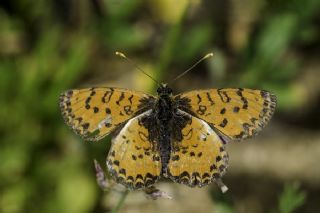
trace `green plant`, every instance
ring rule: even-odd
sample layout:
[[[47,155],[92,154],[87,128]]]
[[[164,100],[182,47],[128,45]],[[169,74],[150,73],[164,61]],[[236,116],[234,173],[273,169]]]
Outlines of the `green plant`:
[[[303,205],[306,201],[306,193],[300,189],[300,185],[297,183],[292,183],[290,184],[286,184],[284,187],[283,191],[279,197],[278,212],[281,213],[291,213],[293,212]]]

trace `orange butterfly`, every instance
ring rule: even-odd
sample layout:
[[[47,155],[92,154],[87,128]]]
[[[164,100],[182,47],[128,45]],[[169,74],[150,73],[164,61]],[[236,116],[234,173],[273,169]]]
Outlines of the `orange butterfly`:
[[[230,140],[242,140],[257,134],[266,124],[270,119],[275,110],[276,102],[276,97],[269,92],[261,90],[245,89],[212,89],[192,91],[173,96],[172,90],[165,84],[161,84],[157,90],[158,95],[154,96],[143,93],[125,89],[99,87],[95,88],[70,90],[62,94],[60,98],[60,107],[66,123],[78,134],[86,140],[94,141],[99,140],[109,134],[113,134],[112,145],[107,158],[107,166],[110,173],[117,183],[123,184],[130,189],[139,189],[149,187],[156,183],[161,176],[192,187],[202,187],[214,182],[221,186],[223,191],[227,189],[220,180],[225,173],[228,166],[228,155],[225,149],[226,142]]]

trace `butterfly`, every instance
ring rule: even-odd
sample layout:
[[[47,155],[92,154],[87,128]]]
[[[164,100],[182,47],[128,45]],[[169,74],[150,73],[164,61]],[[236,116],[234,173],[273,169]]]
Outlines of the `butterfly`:
[[[160,84],[156,96],[125,89],[106,87],[99,87],[70,90],[60,94],[60,106],[65,122],[78,134],[88,141],[98,141],[111,133],[112,137],[112,145],[109,151],[106,163],[109,172],[116,182],[121,184],[132,190],[151,187],[162,177],[170,179],[175,182],[184,184],[190,187],[202,187],[214,182],[222,185],[221,178],[226,172],[228,165],[228,155],[225,148],[226,143],[232,140],[238,141],[256,135],[268,122],[275,111],[276,101],[276,96],[267,91],[261,90],[237,88],[197,90],[175,95],[170,87],[166,84]]]

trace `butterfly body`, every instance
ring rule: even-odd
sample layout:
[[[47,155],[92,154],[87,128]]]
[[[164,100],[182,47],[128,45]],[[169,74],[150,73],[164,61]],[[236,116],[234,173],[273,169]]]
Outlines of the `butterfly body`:
[[[176,135],[179,134],[189,118],[183,118],[177,114],[178,110],[178,106],[174,101],[172,93],[172,89],[165,84],[161,84],[161,86],[157,89],[158,97],[151,108],[152,110],[149,116],[144,117],[142,120],[142,125],[147,128],[149,133],[154,133],[150,135],[150,141],[152,141],[154,147],[157,147],[157,150],[160,154],[161,162],[162,166],[161,173],[162,176],[166,176],[167,166],[169,162],[172,149],[173,141],[180,141],[183,137]]]
[[[158,95],[154,96],[119,88],[93,88],[67,91],[60,96],[60,106],[66,123],[73,128],[76,132],[87,140],[98,140],[109,134],[113,135],[111,147],[106,162],[109,171],[114,180],[130,189],[139,189],[149,187],[158,181],[160,177],[165,177],[182,184],[192,187],[202,187],[214,182],[220,182],[228,167],[228,155],[225,149],[225,145],[228,141],[245,139],[254,135],[269,121],[275,109],[276,99],[274,95],[266,91],[247,89],[213,89],[192,91],[174,96],[171,89],[165,84],[161,84],[157,91]]]

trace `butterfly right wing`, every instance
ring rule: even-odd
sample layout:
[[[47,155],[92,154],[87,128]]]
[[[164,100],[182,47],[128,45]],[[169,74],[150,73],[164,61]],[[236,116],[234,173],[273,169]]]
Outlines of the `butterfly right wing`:
[[[60,106],[62,114],[67,125],[68,125],[78,134],[86,140],[95,141],[100,139],[107,135],[119,125],[136,115],[140,110],[145,112],[144,108],[149,108],[148,104],[152,102],[153,97],[143,93],[124,89],[114,88],[98,88],[68,90],[60,95]]]
[[[150,141],[149,132],[142,124],[141,120],[145,116],[149,116],[151,112],[151,109],[142,114],[129,120],[121,130],[117,136],[112,141],[112,145],[107,158],[107,166],[110,173],[116,182],[124,185],[130,189],[139,189],[149,187],[155,183],[160,178],[161,172],[161,161],[159,151],[152,145],[157,145],[152,141]]]
[[[178,108],[187,112],[207,122],[212,127],[220,133],[230,139],[235,140],[240,140],[254,136],[269,122],[275,110],[276,104],[276,96],[269,92],[261,90],[246,89],[240,88],[237,89],[233,88],[228,88],[224,89],[196,90],[180,94],[175,97],[175,101],[179,104]]]

